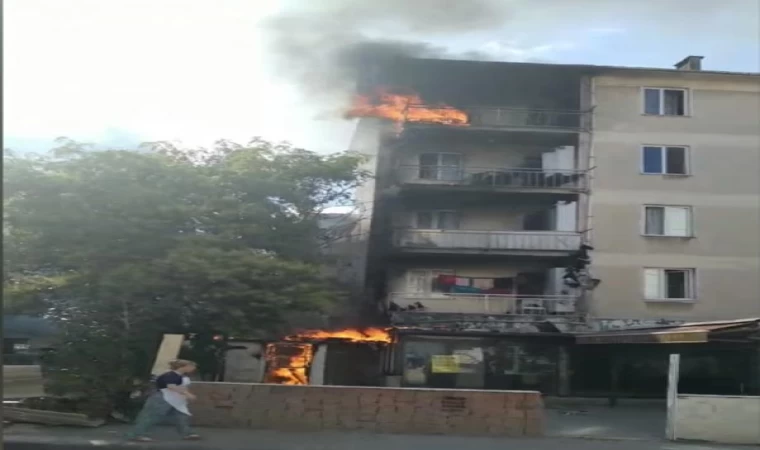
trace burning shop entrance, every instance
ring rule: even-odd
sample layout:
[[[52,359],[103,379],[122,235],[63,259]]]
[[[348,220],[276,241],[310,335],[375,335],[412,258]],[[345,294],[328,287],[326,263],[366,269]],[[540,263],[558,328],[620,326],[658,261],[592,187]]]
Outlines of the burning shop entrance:
[[[264,355],[266,367],[263,381],[267,383],[297,385],[383,385],[383,358],[386,349],[392,340],[388,330],[376,328],[366,329],[347,329],[335,331],[307,331],[285,337],[283,341],[266,344]]]

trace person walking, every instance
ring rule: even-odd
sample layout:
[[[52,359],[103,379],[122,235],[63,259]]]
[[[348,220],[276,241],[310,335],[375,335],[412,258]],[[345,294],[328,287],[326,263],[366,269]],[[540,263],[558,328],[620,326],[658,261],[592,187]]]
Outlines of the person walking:
[[[126,436],[131,440],[143,442],[149,442],[153,440],[146,434],[163,419],[169,417],[173,420],[177,429],[183,438],[189,440],[198,440],[200,436],[192,432],[189,425],[189,419],[191,415],[188,409],[188,400],[192,401],[197,398],[187,389],[190,384],[189,375],[197,369],[196,363],[186,360],[175,360],[170,362],[169,366],[171,370],[159,376],[156,380],[157,391],[149,397],[137,417],[133,428]]]

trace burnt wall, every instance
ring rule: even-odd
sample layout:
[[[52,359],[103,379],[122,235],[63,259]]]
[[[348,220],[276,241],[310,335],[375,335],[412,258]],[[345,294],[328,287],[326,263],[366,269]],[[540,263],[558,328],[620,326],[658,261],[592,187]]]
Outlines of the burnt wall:
[[[360,91],[369,92],[374,86],[388,86],[407,89],[419,93],[427,103],[443,102],[457,107],[474,106],[505,106],[509,105],[542,108],[580,109],[581,71],[574,67],[542,64],[400,58],[383,66],[375,68],[358,83]]]
[[[541,436],[544,429],[544,409],[540,393],[528,391],[495,391],[348,387],[326,386],[299,386],[222,383],[197,383],[192,386],[199,400],[193,404],[194,424],[200,426],[247,428],[265,428],[291,431],[324,430],[358,430],[393,433],[418,433],[510,436]]]

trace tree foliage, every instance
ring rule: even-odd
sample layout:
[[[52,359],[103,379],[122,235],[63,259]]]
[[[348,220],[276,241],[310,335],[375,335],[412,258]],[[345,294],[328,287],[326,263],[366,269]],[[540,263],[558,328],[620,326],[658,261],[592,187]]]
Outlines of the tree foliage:
[[[47,155],[16,155],[7,151],[4,160],[4,219],[6,311],[42,313],[61,324],[62,336],[53,365],[59,369],[53,389],[80,392],[93,399],[93,412],[103,413],[129,391],[134,381],[146,377],[161,333],[203,332],[253,336],[282,331],[290,314],[306,312],[325,313],[344,294],[320,263],[320,232],[316,221],[323,208],[349,200],[356,185],[367,176],[359,169],[362,157],[348,153],[324,155],[255,138],[247,146],[221,140],[212,149],[183,149],[165,141],[148,144],[139,151],[122,150],[94,151],[67,139]]]

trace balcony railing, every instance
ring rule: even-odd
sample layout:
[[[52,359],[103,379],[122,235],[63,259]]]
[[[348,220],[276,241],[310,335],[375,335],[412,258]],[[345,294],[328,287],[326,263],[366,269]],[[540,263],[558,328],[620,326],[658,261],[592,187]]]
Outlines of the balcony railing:
[[[493,251],[529,251],[568,252],[575,251],[581,246],[581,236],[578,232],[555,231],[487,231],[453,230],[403,229],[398,229],[394,235],[394,243],[397,247],[409,249],[466,250]]]
[[[409,123],[434,123],[426,121],[426,111],[434,110],[445,119],[449,116],[453,116],[448,121],[439,119],[435,122],[451,125],[467,126],[475,128],[505,128],[565,131],[581,131],[585,129],[584,116],[590,113],[585,111],[504,107],[469,107],[459,108],[439,107],[427,105],[409,105],[406,110],[405,121]],[[443,114],[449,110],[451,114]]]
[[[403,184],[450,185],[518,190],[555,190],[582,191],[587,188],[587,177],[585,171],[577,170],[552,170],[517,168],[503,168],[467,167],[432,165],[403,165],[398,168],[397,175],[399,182]]]
[[[578,298],[574,296],[558,295],[533,296],[529,295],[475,294],[423,293],[408,293],[399,292],[390,294],[390,300],[399,307],[409,312],[480,314],[523,315],[538,315],[542,316],[561,315],[573,315],[577,313],[576,309]]]

